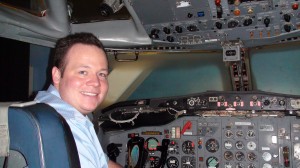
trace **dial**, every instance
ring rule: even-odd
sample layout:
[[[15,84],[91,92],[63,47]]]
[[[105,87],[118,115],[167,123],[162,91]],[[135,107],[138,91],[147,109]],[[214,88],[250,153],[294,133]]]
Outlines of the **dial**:
[[[224,158],[229,161],[233,159],[234,156],[232,152],[231,151],[228,151],[224,152]]]
[[[247,137],[251,138],[255,137],[255,131],[253,130],[249,130],[247,133]]]
[[[264,152],[262,155],[263,160],[267,161],[267,162],[271,160],[272,159],[272,155],[268,152]]]
[[[242,141],[237,141],[235,144],[236,148],[240,150],[244,148],[244,145]]]
[[[255,164],[251,163],[250,163],[247,168],[256,168]]]
[[[242,135],[244,135],[242,130],[239,130],[236,132],[236,136],[240,138],[244,136]]]
[[[272,166],[270,164],[266,163],[265,163],[262,168],[272,168]]]
[[[256,159],[256,154],[252,152],[249,152],[247,155],[248,160],[251,161],[255,161]]]
[[[219,144],[217,140],[215,139],[209,139],[206,143],[206,148],[209,152],[213,153],[217,151],[218,151],[219,147]]]
[[[153,137],[148,138],[145,142],[145,148],[149,151],[156,151],[157,150],[157,146],[159,146],[159,143],[157,139]]]
[[[227,168],[233,168],[233,167],[232,163],[228,162],[226,162],[224,167]]]
[[[150,168],[157,168],[159,165],[160,158],[156,156],[152,156],[149,158],[150,162]]]
[[[212,168],[218,168],[219,166],[219,162],[218,158],[217,158],[213,156],[209,157],[206,161],[206,163],[207,167]]]
[[[297,158],[295,159],[300,160],[300,143],[296,143],[294,146],[294,158]]]
[[[252,141],[251,141],[247,143],[247,148],[250,150],[255,150],[256,148],[256,143]]]
[[[193,142],[188,140],[188,141],[183,142],[182,147],[183,152],[186,154],[194,154],[195,146]]]
[[[177,158],[172,156],[168,158],[166,162],[168,168],[177,168],[179,166],[179,162]]]
[[[245,156],[243,152],[239,151],[237,152],[236,152],[235,156],[238,161],[243,161],[245,158]]]
[[[168,153],[171,154],[177,154],[178,152],[178,147],[179,149],[178,144],[176,141],[172,140],[169,144],[168,149]]]
[[[231,141],[225,141],[224,146],[226,149],[231,149],[233,145]]]
[[[236,168],[245,168],[244,164],[242,163],[237,163],[236,166]]]
[[[227,130],[225,133],[225,136],[228,138],[232,138],[233,136],[233,134],[231,130]]]
[[[182,168],[195,168],[196,164],[196,162],[195,157],[185,156],[183,156],[181,160],[182,164]]]

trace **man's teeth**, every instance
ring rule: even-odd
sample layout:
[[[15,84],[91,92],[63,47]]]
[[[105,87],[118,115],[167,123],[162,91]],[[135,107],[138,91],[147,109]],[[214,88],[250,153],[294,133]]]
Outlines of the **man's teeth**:
[[[90,96],[96,96],[98,94],[94,93],[86,92],[82,92],[82,94]]]

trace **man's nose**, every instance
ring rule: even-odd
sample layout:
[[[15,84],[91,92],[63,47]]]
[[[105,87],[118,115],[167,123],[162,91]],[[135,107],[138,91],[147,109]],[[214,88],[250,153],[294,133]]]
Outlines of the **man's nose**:
[[[100,80],[98,76],[99,75],[91,75],[89,78],[89,80],[87,82],[88,85],[98,87],[96,86],[100,86]]]

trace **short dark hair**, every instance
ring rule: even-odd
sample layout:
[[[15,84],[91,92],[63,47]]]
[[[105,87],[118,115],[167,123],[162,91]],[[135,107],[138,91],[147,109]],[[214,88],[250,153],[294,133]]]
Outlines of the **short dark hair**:
[[[107,59],[107,55],[104,48],[102,43],[101,42],[96,36],[91,33],[82,32],[80,33],[71,34],[65,37],[58,40],[55,47],[54,52],[53,62],[55,67],[56,66],[59,70],[60,69],[62,77],[66,66],[66,57],[67,53],[70,49],[70,48],[76,44],[81,44],[92,45],[96,46],[104,52]]]

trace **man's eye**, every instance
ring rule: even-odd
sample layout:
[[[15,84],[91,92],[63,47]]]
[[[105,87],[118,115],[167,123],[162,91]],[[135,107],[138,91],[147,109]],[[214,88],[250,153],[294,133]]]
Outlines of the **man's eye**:
[[[105,73],[99,73],[99,76],[105,78],[107,78],[107,74]]]
[[[84,75],[88,74],[87,73],[86,71],[79,71],[79,74]]]

